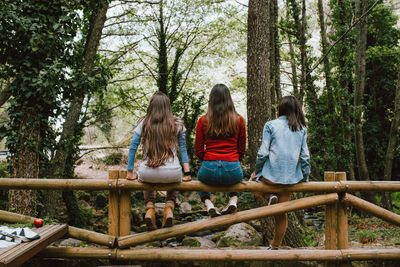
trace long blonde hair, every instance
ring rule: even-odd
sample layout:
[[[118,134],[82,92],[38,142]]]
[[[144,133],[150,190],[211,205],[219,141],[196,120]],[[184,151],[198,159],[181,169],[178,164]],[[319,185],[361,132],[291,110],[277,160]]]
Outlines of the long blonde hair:
[[[142,131],[143,149],[144,154],[147,160],[147,166],[152,167],[158,167],[164,165],[165,161],[174,155],[173,153],[177,140],[177,128],[175,124],[176,119],[172,113],[170,101],[168,97],[163,92],[157,92],[152,97],[149,104],[145,118],[144,118]]]

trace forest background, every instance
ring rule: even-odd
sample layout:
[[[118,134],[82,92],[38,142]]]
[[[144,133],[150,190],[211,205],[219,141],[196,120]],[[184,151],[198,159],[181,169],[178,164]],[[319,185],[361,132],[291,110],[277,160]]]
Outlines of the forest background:
[[[226,83],[231,90],[238,111],[246,117],[248,134],[247,174],[251,173],[265,122],[277,116],[277,104],[283,95],[294,94],[303,104],[308,126],[308,142],[311,154],[312,170],[311,181],[323,180],[323,171],[347,171],[349,180],[400,180],[400,149],[399,145],[400,103],[400,25],[398,16],[400,8],[399,1],[361,0],[273,0],[227,1],[177,0],[146,1],[136,0],[110,1],[17,1],[1,0],[0,5],[0,105],[2,145],[8,154],[8,176],[31,178],[72,178],[81,153],[82,145],[95,145],[115,148],[128,147],[135,122],[144,115],[149,99],[154,92],[161,91],[169,95],[175,115],[183,119],[187,130],[187,142],[194,170],[200,165],[193,155],[194,130],[199,116],[205,112],[209,91],[215,83]],[[73,191],[45,192],[10,190],[0,192],[1,208],[36,216],[54,216],[57,203],[54,199],[62,199],[68,213],[68,222],[72,225],[82,225],[84,214]],[[395,211],[400,212],[400,195],[396,193],[380,195],[365,192],[363,198]]]

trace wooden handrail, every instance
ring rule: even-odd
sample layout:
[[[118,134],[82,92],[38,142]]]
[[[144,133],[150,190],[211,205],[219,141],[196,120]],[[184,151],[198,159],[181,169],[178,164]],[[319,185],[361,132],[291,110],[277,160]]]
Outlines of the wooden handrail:
[[[131,181],[124,179],[107,180],[103,179],[40,179],[18,178],[0,178],[0,189],[17,189],[50,190],[114,190],[118,189],[125,190],[151,190],[166,191],[170,190],[187,191],[224,192],[288,192],[362,192],[366,191],[385,192],[396,192],[400,191],[400,181],[360,181],[326,182],[315,182],[301,183],[293,185],[271,185],[249,181],[245,181],[232,186],[209,186],[198,181],[185,182],[173,184],[153,184],[143,183],[136,181]]]
[[[391,260],[400,258],[400,249],[396,248],[386,249],[351,249],[335,250],[313,249],[294,249],[266,250],[265,248],[259,247],[252,249],[241,249],[219,248],[210,249],[192,248],[143,248],[121,249],[90,248],[88,247],[80,248],[70,247],[48,247],[39,254],[40,257],[53,258],[68,258],[77,259],[84,258],[107,259],[146,261],[223,261],[277,261],[308,261],[312,260],[321,261],[329,261],[376,260]]]

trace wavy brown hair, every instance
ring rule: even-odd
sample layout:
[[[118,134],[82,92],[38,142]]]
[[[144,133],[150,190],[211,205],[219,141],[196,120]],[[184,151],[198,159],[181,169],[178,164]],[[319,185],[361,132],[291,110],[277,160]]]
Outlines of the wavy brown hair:
[[[301,105],[295,97],[290,95],[291,96],[286,96],[282,98],[278,107],[278,116],[283,116],[284,114],[287,118],[289,127],[292,131],[296,131],[300,130],[304,127],[306,127],[305,117],[304,116]]]
[[[170,101],[168,97],[163,92],[157,92],[152,97],[148,106],[146,115],[143,122],[142,134],[143,146],[143,151],[146,156],[147,162],[147,166],[152,167],[158,167],[164,165],[165,161],[174,155],[173,153],[177,140],[177,128],[174,122],[177,120],[172,113]]]
[[[205,116],[207,123],[206,130],[206,134],[211,137],[231,137],[237,134],[240,115],[236,111],[228,87],[223,84],[216,84],[212,89],[210,93],[207,112]]]

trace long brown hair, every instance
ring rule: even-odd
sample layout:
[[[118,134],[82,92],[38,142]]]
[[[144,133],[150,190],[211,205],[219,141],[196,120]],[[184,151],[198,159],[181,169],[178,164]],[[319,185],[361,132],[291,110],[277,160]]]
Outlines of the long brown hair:
[[[298,101],[295,97],[290,95],[291,96],[286,96],[282,98],[278,107],[278,116],[283,116],[284,114],[287,118],[289,127],[292,131],[296,131],[300,130],[304,127],[306,127],[306,125],[305,118],[303,113],[302,108]]]
[[[177,128],[175,125],[176,118],[172,114],[171,106],[169,98],[163,92],[157,92],[152,97],[149,104],[145,118],[144,118],[142,131],[143,149],[144,154],[147,160],[147,166],[152,167],[157,167],[164,165],[165,161],[174,155],[173,150],[177,141]]]
[[[233,136],[237,133],[238,129],[238,125],[240,116],[236,111],[228,87],[223,84],[216,84],[212,89],[210,93],[207,112],[205,116],[207,123],[206,130],[206,134],[211,137],[229,137]]]

